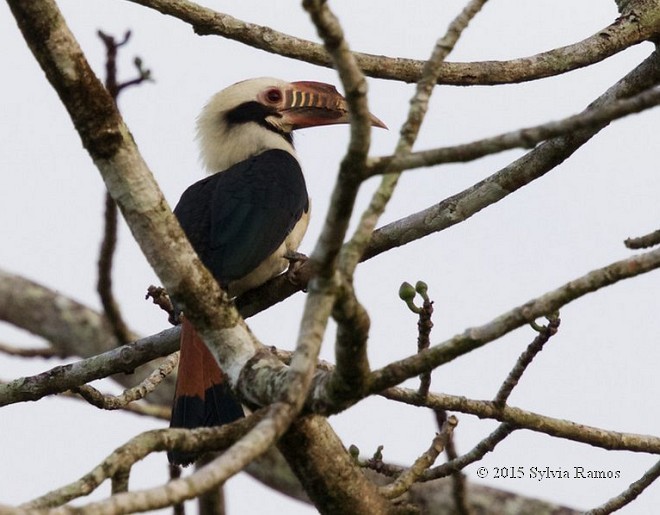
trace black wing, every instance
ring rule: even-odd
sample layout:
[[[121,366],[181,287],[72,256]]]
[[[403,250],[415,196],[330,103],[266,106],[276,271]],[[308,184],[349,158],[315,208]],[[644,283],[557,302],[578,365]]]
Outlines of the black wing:
[[[247,275],[278,248],[304,213],[309,209],[309,201],[302,171],[296,159],[283,150],[269,150],[195,183],[185,191],[174,211],[183,229],[199,256],[222,286]]]

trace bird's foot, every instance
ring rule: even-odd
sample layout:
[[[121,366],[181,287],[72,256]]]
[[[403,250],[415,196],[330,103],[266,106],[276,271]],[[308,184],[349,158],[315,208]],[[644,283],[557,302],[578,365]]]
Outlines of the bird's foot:
[[[158,305],[160,308],[168,313],[168,319],[171,324],[177,326],[180,322],[179,317],[180,313],[175,308],[165,288],[152,285],[148,287],[145,299],[151,298],[154,304]]]
[[[309,260],[308,256],[298,252],[287,252],[283,257],[289,261],[289,267],[285,273],[288,280],[293,284],[297,286],[302,286],[304,291],[309,278],[308,275],[305,271],[305,265]]]

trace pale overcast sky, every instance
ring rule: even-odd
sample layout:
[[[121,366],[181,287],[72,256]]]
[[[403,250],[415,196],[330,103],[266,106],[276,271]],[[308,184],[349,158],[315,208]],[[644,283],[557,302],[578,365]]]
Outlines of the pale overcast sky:
[[[356,279],[359,296],[373,317],[369,354],[374,369],[415,352],[417,322],[396,296],[401,281],[426,280],[435,303],[434,344],[590,271],[630,255],[622,240],[660,228],[658,137],[660,109],[627,118],[604,130],[558,169],[458,226],[369,261],[359,268]],[[0,68],[3,72],[0,135],[0,266],[98,308],[95,269],[102,224],[104,188],[65,111],[26,46],[5,3],[0,4]],[[335,72],[264,53],[218,37],[197,37],[188,25],[133,4],[116,0],[60,1],[61,8],[96,71],[103,75],[104,49],[95,30],[118,35],[131,28],[134,37],[120,55],[120,76],[132,77],[132,57],[138,54],[157,81],[123,93],[119,106],[141,150],[172,206],[186,186],[202,177],[194,136],[195,116],[215,91],[244,78],[269,75],[289,80],[316,80],[339,84]],[[607,429],[659,435],[660,420],[658,409],[660,348],[657,328],[660,273],[653,273],[606,289],[562,309],[562,329],[529,369],[509,402],[514,406]],[[101,412],[80,402],[52,398],[2,408],[0,428],[0,503],[19,504],[80,477],[131,436],[166,424],[126,414]],[[459,143],[577,113],[653,51],[648,42],[584,70],[528,84],[496,87],[438,87],[416,149]],[[465,33],[451,61],[512,59],[578,41],[608,25],[617,16],[614,1],[537,0],[535,2],[490,2]],[[620,480],[483,480],[485,484],[581,508],[591,508],[620,493],[656,461],[658,456],[607,451],[519,430],[478,465],[538,467],[573,470],[573,466],[622,471]],[[339,16],[353,50],[423,59],[464,2],[342,1],[329,3]],[[382,444],[387,462],[411,463],[428,445],[436,429],[430,412],[373,398],[330,420],[347,446],[354,442],[366,456]],[[534,332],[525,327],[435,372],[431,390],[482,399],[491,398]],[[493,173],[524,152],[514,150],[474,162],[406,173],[382,223],[423,209]],[[296,142],[314,204],[314,216],[301,250],[310,253],[321,226],[333,181],[348,138],[347,127],[329,127],[298,133]],[[131,328],[146,336],[168,326],[162,314],[144,299],[145,287],[157,281],[124,225],[121,231],[115,278],[117,294]],[[316,39],[315,29],[297,2],[207,1],[214,9],[308,39]],[[391,130],[373,132],[372,155],[391,154],[414,87],[393,81],[370,80],[370,108]],[[274,494],[242,473],[227,483],[228,513],[314,513],[313,508]],[[302,293],[248,322],[264,343],[292,349],[304,298]],[[464,453],[495,427],[494,423],[458,413],[457,446]],[[153,486],[166,480],[165,454],[150,457],[132,474],[132,489]],[[0,354],[0,380],[41,372],[57,362],[11,359]],[[622,513],[647,515],[660,505],[660,484],[655,484]],[[0,323],[0,341],[23,346],[38,340]],[[333,360],[332,335],[329,331],[322,357]],[[364,188],[359,203],[364,206],[376,182],[372,180]],[[464,471],[475,482],[477,465]]]

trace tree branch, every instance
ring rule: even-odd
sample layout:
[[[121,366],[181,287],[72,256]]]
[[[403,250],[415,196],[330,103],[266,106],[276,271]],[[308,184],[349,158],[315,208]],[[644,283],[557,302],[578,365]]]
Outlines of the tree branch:
[[[518,83],[554,76],[597,63],[630,47],[652,38],[660,32],[660,7],[655,3],[641,12],[627,13],[612,23],[582,41],[531,56],[505,61],[491,61],[468,63],[443,63],[437,83],[453,85],[488,85]],[[333,67],[333,62],[322,45],[282,33],[267,27],[241,21],[226,14],[217,12],[186,0],[128,0],[187,22],[199,35],[218,35],[267,52],[325,67]],[[364,73],[370,77],[416,83],[421,79],[424,61],[395,57],[387,57],[363,53],[354,53],[357,63]]]
[[[635,499],[649,486],[660,477],[660,461],[658,461],[638,480],[630,484],[627,489],[617,496],[611,499],[604,504],[585,513],[585,515],[606,515],[618,510],[630,503]]]
[[[388,250],[414,241],[462,222],[486,207],[495,203],[533,181],[541,177],[564,161],[605,126],[601,125],[551,139],[486,179],[455,195],[431,207],[382,227],[373,233],[370,243],[361,260],[368,259]],[[660,82],[660,51],[656,50],[648,58],[610,88],[587,108],[587,111],[601,106],[615,99],[629,97],[649,89]]]
[[[341,163],[337,181],[333,190],[328,211],[321,234],[318,239],[311,258],[318,263],[317,273],[327,278],[333,274],[337,256],[341,248],[351,218],[370,144],[370,125],[367,98],[367,86],[365,78],[351,53],[338,20],[334,15],[324,0],[304,0],[303,5],[309,13],[326,48],[332,59],[344,87],[351,116],[351,136],[347,152]]]
[[[372,236],[373,230],[392,196],[400,176],[400,170],[396,164],[397,159],[409,155],[415,142],[427,111],[429,102],[441,70],[440,66],[452,50],[470,21],[482,8],[487,0],[470,0],[466,6],[450,24],[446,32],[436,43],[428,60],[423,67],[422,75],[416,86],[416,90],[411,100],[407,118],[400,131],[400,137],[395,148],[394,159],[385,170],[381,182],[370,203],[362,215],[358,226],[351,239],[342,250],[342,270],[347,276],[351,277]]]
[[[52,491],[21,506],[22,509],[35,509],[60,506],[74,499],[90,494],[105,481],[118,475],[127,473],[133,465],[153,452],[161,452],[174,449],[195,452],[219,451],[225,449],[237,440],[259,420],[262,414],[256,413],[249,417],[221,427],[209,428],[199,428],[194,430],[178,429],[163,429],[144,432],[116,449],[97,466],[78,480]],[[75,508],[62,508],[61,513],[75,513]]]
[[[298,419],[278,443],[278,448],[282,451],[293,470],[317,508],[324,514],[348,513],[360,515],[401,513],[381,495],[375,485],[365,477],[356,465],[324,417],[314,415]]]
[[[510,424],[502,423],[493,432],[476,444],[474,448],[470,451],[449,461],[431,469],[424,475],[423,480],[430,480],[448,476],[463,469],[470,464],[480,460],[488,453],[493,451],[496,445],[498,444],[511,434],[516,428]]]
[[[633,250],[647,248],[660,244],[660,230],[658,230],[653,232],[639,237],[625,239],[624,243],[626,247]]]
[[[451,416],[444,423],[440,431],[433,440],[432,444],[426,452],[416,459],[412,466],[406,470],[393,482],[381,488],[381,492],[388,498],[393,499],[402,495],[409,490],[412,485],[420,479],[423,475],[433,464],[439,455],[444,449],[452,434],[455,427],[458,423],[456,417]]]
[[[493,400],[494,403],[499,406],[504,406],[512,392],[527,368],[551,337],[557,333],[560,322],[559,314],[548,316],[548,325],[537,329],[539,333],[536,338],[532,341],[518,359],[514,367],[510,372],[498,391]]]
[[[628,98],[611,100],[572,116],[556,121],[517,130],[463,144],[415,152],[396,159],[397,167],[403,170],[408,170],[448,163],[472,161],[485,156],[515,148],[531,148],[545,140],[570,134],[578,130],[593,128],[600,129],[614,120],[655,107],[660,103],[660,88],[654,87]],[[395,160],[395,155],[372,158],[369,162],[367,176],[383,174]]]
[[[77,393],[84,399],[91,404],[101,409],[110,410],[122,409],[131,403],[141,399],[156,389],[168,375],[172,373],[179,361],[179,354],[175,352],[171,354],[162,362],[158,368],[136,386],[126,390],[118,396],[109,395],[105,395],[101,393],[96,389],[88,385],[77,386],[72,389],[73,393]]]
[[[590,272],[558,288],[515,308],[501,315],[490,322],[481,326],[466,329],[463,333],[410,357],[390,364],[374,372],[370,386],[372,393],[378,393],[407,379],[433,369],[458,357],[474,350],[538,318],[557,311],[563,306],[583,296],[623,280],[660,268],[660,249],[619,261]]]
[[[617,432],[589,426],[566,420],[546,416],[510,406],[498,407],[491,401],[472,400],[464,397],[435,393],[431,393],[424,399],[420,398],[416,391],[405,388],[397,387],[388,389],[380,393],[383,397],[412,405],[435,409],[442,409],[470,414],[482,418],[494,419],[507,424],[514,429],[526,429],[556,437],[587,444],[609,450],[622,450],[634,452],[660,454],[660,437],[640,434]]]
[[[56,357],[63,358],[65,357],[55,349],[49,348],[22,348],[0,342],[0,353],[18,357],[29,358],[38,357],[47,359]]]
[[[94,380],[120,373],[131,373],[139,366],[152,360],[174,352],[178,349],[179,328],[172,328],[142,339],[138,341],[74,363],[58,366],[34,376],[20,378],[5,384],[0,385],[0,406],[4,406],[12,403],[37,400],[45,396],[63,392]],[[172,391],[162,395],[169,403],[171,399]]]

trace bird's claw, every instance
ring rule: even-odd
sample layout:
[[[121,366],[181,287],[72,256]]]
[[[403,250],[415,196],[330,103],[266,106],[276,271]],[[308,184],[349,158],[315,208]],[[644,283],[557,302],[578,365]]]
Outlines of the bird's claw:
[[[293,284],[297,286],[305,286],[307,281],[301,273],[301,269],[309,259],[308,256],[298,252],[291,251],[284,254],[284,258],[289,261],[289,267],[285,273],[288,280]]]

